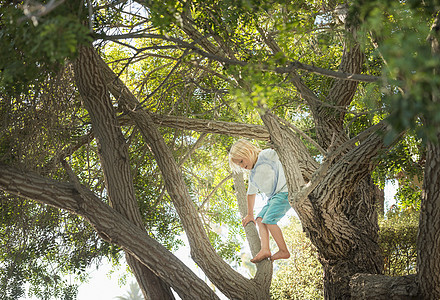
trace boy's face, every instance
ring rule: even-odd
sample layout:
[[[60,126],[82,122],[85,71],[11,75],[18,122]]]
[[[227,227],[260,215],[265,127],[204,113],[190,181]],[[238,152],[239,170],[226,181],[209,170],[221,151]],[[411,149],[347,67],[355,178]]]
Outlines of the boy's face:
[[[240,157],[236,159],[232,159],[232,162],[236,164],[242,168],[245,169],[250,170],[254,167],[255,163],[256,162],[252,162],[249,158],[240,158]]]

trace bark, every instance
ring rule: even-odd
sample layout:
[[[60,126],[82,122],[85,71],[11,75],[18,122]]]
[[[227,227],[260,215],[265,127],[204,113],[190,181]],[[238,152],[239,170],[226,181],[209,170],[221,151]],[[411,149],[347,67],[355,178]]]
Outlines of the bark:
[[[385,198],[384,189],[378,188],[380,187],[375,186],[375,196],[376,202],[375,200],[376,206],[377,214],[383,217],[385,213]]]
[[[152,119],[156,125],[184,130],[190,130],[207,133],[229,135],[227,136],[243,137],[251,139],[264,140],[269,140],[269,134],[267,130],[264,126],[258,125],[230,122],[189,118],[178,116],[173,116],[150,114]]]
[[[272,267],[272,263],[266,260],[256,265],[257,269],[258,270],[256,274],[255,279],[262,287],[262,291],[266,291],[266,295],[263,296],[269,300],[269,294],[268,294],[271,282],[273,270]],[[236,191],[240,214],[243,219],[247,214],[247,191],[246,187],[244,183],[243,174],[241,173],[239,174],[233,174],[235,191]],[[261,243],[258,232],[256,226],[255,222],[249,222],[245,227],[245,233],[248,241],[252,256],[254,256],[260,251],[261,247]]]
[[[221,258],[215,251],[210,243],[197,211],[191,199],[190,195],[179,168],[171,153],[153,120],[148,112],[140,108],[139,102],[128,89],[108,67],[102,60],[96,52],[93,52],[94,63],[100,63],[106,82],[109,83],[110,91],[118,100],[122,109],[132,118],[155,156],[158,165],[162,173],[166,188],[180,217],[187,236],[191,250],[191,255],[193,259],[201,268],[211,281],[217,287],[228,297],[232,299],[266,299],[268,291],[264,291],[265,286],[260,284],[259,280],[265,276],[257,276],[252,280],[247,279],[233,269],[225,262]]]
[[[271,134],[274,143],[284,167],[289,188],[289,200],[300,218],[303,227],[319,251],[321,262],[324,268],[325,274],[324,282],[326,299],[350,299],[349,279],[355,274],[359,272],[377,274],[381,272],[383,265],[377,240],[378,234],[377,216],[375,209],[376,198],[375,193],[371,193],[372,185],[369,174],[375,165],[372,159],[379,154],[381,150],[386,148],[380,135],[374,132],[358,146],[346,152],[346,146],[330,151],[339,158],[327,169],[319,170],[325,165],[325,161],[306,185],[301,182],[301,178],[295,170],[295,152],[292,146],[295,139],[276,124],[276,120],[266,113],[262,117]],[[384,130],[385,124],[377,126],[378,130]],[[309,191],[300,197],[296,196],[304,191]],[[338,154],[347,152],[342,157]]]
[[[90,223],[104,240],[117,245],[150,269],[167,284],[173,288],[183,299],[219,299],[210,287],[197,276],[184,264],[163,246],[147,235],[145,231],[134,224],[124,216],[100,200],[91,191],[77,183],[62,183],[46,178],[27,170],[20,170],[16,168],[0,164],[0,189],[10,194],[30,199],[61,209],[65,210],[83,217]]]
[[[418,286],[416,280],[416,275],[412,275],[393,277],[383,275],[361,274],[356,274],[352,279],[350,283],[352,299],[375,300],[415,300],[420,299],[418,295]]]
[[[422,198],[420,210],[419,227],[417,242],[417,267],[421,298],[431,300],[440,299],[440,143],[440,127],[435,120],[424,119],[425,127],[435,129],[435,141],[429,140],[427,143],[425,170],[423,186],[424,186],[424,194]],[[431,29],[431,33],[428,39],[430,41],[433,54],[437,60],[440,53],[439,31],[440,25],[440,13],[437,13],[436,17]],[[437,104],[440,102],[438,92],[433,91],[431,101]],[[440,67],[434,70],[436,77],[440,72]]]
[[[419,228],[417,242],[417,264],[418,278],[422,299],[440,299],[440,145],[435,142],[428,142],[427,151],[424,180],[424,187],[425,193],[422,199],[420,211]],[[440,129],[437,135],[437,141],[439,141],[440,135]]]
[[[110,95],[100,72],[99,65],[94,62],[91,48],[82,47],[79,52],[79,56],[74,64],[76,84],[80,92],[82,100],[88,111],[92,122],[92,127],[98,143],[98,151],[103,171],[110,204],[114,209],[125,216],[137,226],[143,229],[143,224],[135,195],[129,161],[128,148],[118,123],[115,112],[110,99]],[[174,299],[171,289],[149,269],[131,256],[126,254],[128,264],[136,277],[145,299]]]

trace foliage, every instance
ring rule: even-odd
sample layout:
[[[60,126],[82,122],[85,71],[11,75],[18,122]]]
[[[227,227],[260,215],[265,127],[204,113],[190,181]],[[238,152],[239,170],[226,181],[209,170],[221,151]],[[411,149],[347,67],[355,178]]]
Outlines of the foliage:
[[[78,284],[88,279],[86,268],[99,262],[102,256],[117,257],[119,250],[107,243],[101,241],[93,229],[78,217],[58,210],[40,205],[28,200],[11,198],[3,193],[0,197],[0,230],[2,238],[0,242],[0,285],[3,295],[2,299],[17,299],[26,294],[25,283],[29,284],[28,291],[28,296],[34,296],[40,299],[76,299]],[[66,279],[68,275],[72,276],[70,280]]]
[[[33,11],[25,15],[22,6],[12,3],[0,5],[0,13],[2,17],[0,23],[0,92],[6,92],[10,94],[28,93],[30,86],[36,86],[49,75],[58,72],[65,63],[66,58],[74,58],[77,52],[78,45],[91,41],[88,30],[83,25],[77,15],[73,14],[68,5],[61,5],[49,14],[39,14],[33,15]],[[74,0],[70,5],[74,5]]]
[[[94,41],[104,58],[150,112],[192,118],[232,121],[261,124],[256,108],[270,109],[278,115],[292,122],[315,138],[315,124],[311,112],[292,85],[288,74],[277,74],[274,69],[295,60],[333,70],[337,70],[343,51],[341,37],[344,33],[343,28],[332,15],[332,11],[341,1],[186,1],[165,0],[159,1],[68,1],[54,10],[35,19],[25,17],[17,4],[2,4],[0,27],[0,79],[1,107],[0,163],[20,163],[45,175],[62,180],[67,177],[58,164],[59,157],[66,158],[81,181],[106,202],[107,197],[100,165],[98,147],[95,141],[80,142],[91,130],[90,120],[70,82],[74,80],[71,72],[60,76],[60,71],[68,59],[74,59],[79,45]],[[431,136],[430,130],[421,126],[423,117],[440,123],[437,104],[429,102],[428,95],[435,94],[440,79],[431,73],[439,62],[437,57],[432,57],[425,41],[434,1],[425,1],[426,7],[417,7],[414,1],[360,1],[355,1],[355,14],[364,25],[359,35],[364,37],[367,66],[366,74],[383,75],[383,85],[361,84],[344,120],[351,137],[390,115],[389,122],[397,132],[412,127],[420,137]],[[9,220],[1,229],[23,231],[25,221],[35,216],[33,210],[41,210],[38,215],[45,215],[49,223],[36,224],[32,235],[26,237],[27,252],[15,252],[13,235],[4,240],[9,252],[4,254],[5,270],[13,273],[13,261],[25,258],[23,268],[14,278],[15,282],[4,287],[12,297],[21,293],[24,280],[30,281],[37,296],[74,295],[74,287],[63,285],[60,274],[76,272],[83,276],[84,268],[104,255],[117,256],[119,250],[99,242],[82,221],[72,216],[58,214],[49,209],[31,204],[20,216],[9,213],[13,210],[5,200],[2,204],[2,217]],[[223,181],[229,174],[225,157],[233,139],[228,137],[206,136],[183,130],[160,128],[161,133],[179,165],[195,205],[198,209],[213,246],[228,261],[237,263],[243,232],[237,218],[237,209],[231,180]],[[164,187],[160,171],[149,148],[135,127],[124,124],[123,131],[128,144],[137,200],[147,232],[171,251],[182,245],[178,237],[183,229]],[[310,245],[296,222],[292,231],[286,230],[291,242],[293,269],[282,263],[274,281],[272,294],[275,299],[296,298],[316,298],[322,296],[321,268]],[[416,136],[409,134],[387,157],[377,171],[377,180],[382,182],[402,172],[406,178],[419,174],[422,149]],[[218,54],[228,47],[234,54],[233,58],[247,65],[222,64],[184,46],[186,41],[179,28],[187,11],[192,13],[191,25],[204,36],[192,44],[199,45],[205,40],[218,46]],[[302,82],[324,103],[335,79],[297,70]],[[404,207],[417,206],[418,192],[411,188],[411,180],[407,180],[400,193]],[[277,39],[278,44],[285,54],[273,53],[259,33],[262,28]],[[57,265],[58,274],[50,276],[47,270],[54,261],[68,262],[64,269]],[[37,239],[48,231],[54,234],[42,248],[35,247]],[[53,255],[55,241],[68,250]],[[237,88],[237,77],[247,83],[248,89]],[[332,113],[337,110],[329,104],[321,107]],[[380,42],[377,50],[373,50],[371,39]],[[86,15],[90,4],[95,7],[91,16]],[[110,37],[119,34],[127,36],[123,42],[121,37]],[[174,44],[170,42],[172,38],[182,42]],[[85,236],[77,235],[83,227]],[[70,236],[76,241],[60,239]],[[388,244],[389,253],[395,253]],[[83,247],[87,253],[78,252]],[[63,151],[73,148],[68,154]]]
[[[396,196],[397,205],[404,209],[411,208],[417,211],[420,207],[422,182],[425,160],[425,147],[421,140],[417,138],[415,132],[409,131],[392,149],[380,156],[378,165],[373,173],[373,177],[376,183],[383,189],[386,181],[398,179],[398,188]]]
[[[435,31],[431,32],[429,26],[433,16],[434,8],[439,4],[434,1],[428,1],[421,3],[414,1],[369,1],[367,5],[366,1],[356,1],[357,5],[352,6],[352,16],[358,15],[362,22],[362,26],[366,39],[373,39],[378,45],[376,54],[384,59],[383,71],[384,81],[381,91],[383,94],[384,102],[390,113],[389,122],[393,130],[386,138],[390,142],[394,135],[409,128],[414,129],[420,138],[435,140],[434,130],[440,123],[440,104],[432,101],[432,97],[438,97],[438,86],[440,82],[440,76],[432,76],[440,62],[440,56],[432,53],[431,45],[427,39],[430,35],[436,35]],[[429,120],[430,126],[419,126],[423,120]],[[360,13],[355,12],[356,9],[360,9]]]
[[[400,210],[396,207],[394,207],[387,213],[387,218],[380,221],[379,243],[383,252],[384,262],[384,274],[392,276],[401,276],[416,273],[416,262],[417,254],[416,245],[418,225],[418,213],[410,210]]]
[[[292,216],[291,222],[288,226],[282,229],[288,247],[291,253],[291,257],[287,260],[278,262],[272,282],[271,289],[271,295],[272,299],[323,299],[323,272],[322,267],[318,259],[318,254],[302,229],[298,219]]]

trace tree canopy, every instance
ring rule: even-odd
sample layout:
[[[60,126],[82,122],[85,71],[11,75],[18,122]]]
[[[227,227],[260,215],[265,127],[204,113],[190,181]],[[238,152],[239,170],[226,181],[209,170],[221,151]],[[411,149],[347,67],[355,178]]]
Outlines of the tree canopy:
[[[414,187],[414,178],[427,171],[423,164],[436,153],[439,131],[437,15],[438,3],[434,1],[299,1],[163,1],[23,1],[1,2],[0,38],[0,89],[1,105],[0,166],[2,253],[2,285],[9,299],[24,293],[23,284],[29,277],[36,295],[73,298],[76,290],[61,280],[63,273],[76,272],[82,281],[85,267],[107,255],[116,259],[124,253],[146,299],[173,299],[170,286],[183,298],[216,298],[212,290],[169,252],[182,245],[178,237],[183,231],[188,237],[193,258],[214,285],[229,298],[268,299],[272,272],[271,262],[260,263],[252,280],[236,272],[227,262],[238,262],[242,240],[246,235],[253,253],[259,249],[254,225],[242,229],[238,218],[244,207],[244,179],[229,172],[226,154],[237,136],[252,139],[263,147],[274,147],[283,163],[288,183],[290,203],[299,216],[303,229],[316,247],[324,272],[324,296],[328,299],[350,299],[350,279],[357,273],[382,274],[383,264],[378,242],[377,205],[381,200],[373,181],[379,183],[398,174],[415,201],[404,205],[422,207],[422,221],[425,204],[437,200],[435,193],[419,202],[421,186]],[[420,294],[436,296],[440,291],[422,286]],[[423,222],[428,233],[436,227],[430,222]],[[429,171],[435,173],[437,163],[430,164]],[[50,264],[56,272],[48,272]]]

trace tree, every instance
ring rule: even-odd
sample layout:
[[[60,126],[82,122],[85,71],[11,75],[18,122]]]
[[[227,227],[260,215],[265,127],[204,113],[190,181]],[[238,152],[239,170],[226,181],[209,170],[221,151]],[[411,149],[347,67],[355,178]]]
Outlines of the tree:
[[[438,232],[440,225],[438,218],[434,217],[440,212],[440,196],[438,192],[439,184],[438,173],[439,175],[438,156],[440,153],[440,132],[438,124],[438,119],[427,114],[424,119],[425,125],[433,130],[434,138],[427,141],[427,150],[424,179],[423,185],[425,193],[421,202],[419,232],[417,242],[417,263],[418,281],[420,285],[421,296],[426,299],[434,299],[440,297],[440,277],[439,273],[440,267],[439,260],[439,245]],[[433,54],[437,59],[440,52],[439,44],[438,31],[440,24],[440,15],[437,13],[434,20],[430,37]],[[434,89],[429,96],[431,105],[438,105],[438,94]],[[434,69],[434,74],[438,74],[438,64]]]
[[[142,300],[143,298],[141,294],[140,290],[136,282],[132,282],[131,284],[130,282],[129,288],[130,288],[128,292],[127,291],[127,296],[118,296],[117,299],[120,300]]]
[[[81,216],[91,224],[101,238],[122,248],[146,298],[171,299],[170,286],[183,298],[215,299],[214,292],[165,248],[146,233],[139,207],[132,169],[133,149],[128,141],[137,137],[155,157],[151,167],[160,169],[166,193],[178,214],[190,244],[192,257],[216,287],[231,299],[268,299],[272,270],[270,262],[259,263],[254,279],[247,279],[232,269],[216,252],[209,239],[191,193],[192,188],[176,160],[181,157],[175,147],[183,135],[191,136],[188,130],[267,140],[277,151],[284,166],[289,190],[289,201],[299,216],[303,228],[316,248],[324,271],[324,296],[328,299],[346,299],[364,292],[356,280],[367,280],[382,272],[383,264],[378,243],[376,203],[378,198],[371,176],[380,155],[390,149],[409,127],[418,125],[420,114],[427,120],[421,131],[426,138],[435,135],[437,102],[432,100],[436,78],[429,74],[438,63],[437,58],[419,61],[414,52],[426,54],[429,46],[421,41],[421,34],[427,33],[433,6],[403,8],[406,3],[383,3],[383,10],[371,10],[369,5],[360,1],[341,7],[336,1],[320,2],[307,1],[263,3],[256,1],[202,1],[184,2],[170,1],[122,1],[110,4],[69,2],[44,15],[31,13],[25,21],[40,20],[42,27],[35,27],[37,32],[70,10],[80,13],[69,16],[74,28],[64,27],[67,33],[76,32],[74,50],[67,53],[54,51],[41,54],[24,42],[15,44],[13,50],[21,57],[33,57],[35,66],[53,74],[51,66],[59,66],[60,60],[50,58],[69,57],[73,63],[75,84],[80,94],[74,94],[74,102],[83,104],[74,117],[88,119],[80,125],[82,130],[92,129],[104,181],[106,205],[87,185],[87,175],[67,159],[77,155],[69,137],[64,143],[71,151],[46,152],[45,160],[52,159],[60,175],[50,177],[41,172],[31,172],[20,163],[33,153],[4,156],[0,173],[0,187],[6,193],[32,199]],[[34,70],[22,81],[14,81],[13,65],[2,66],[2,98],[33,92],[25,89],[31,83],[36,86],[42,75]],[[414,38],[414,48],[403,54],[381,37],[390,33],[394,42],[410,36]],[[77,29],[83,24],[94,31],[88,36],[104,45],[100,54]],[[420,264],[419,280],[435,282],[433,273],[425,272],[432,261],[427,258]],[[251,224],[245,228],[253,252],[258,251],[255,227]],[[244,197],[243,179],[233,178],[240,205]],[[113,69],[103,59],[112,59],[112,51],[129,53],[111,64]],[[433,234],[431,223],[422,218],[423,237]],[[375,21],[385,26],[371,32],[361,26]],[[169,141],[170,131],[161,127],[172,127],[185,133]],[[435,298],[436,293],[421,285],[422,296]],[[429,193],[430,197],[422,202],[422,217],[424,204],[436,203],[436,193]],[[15,144],[1,141],[6,153],[13,152]],[[13,21],[17,19],[15,5],[6,6]],[[427,216],[433,216],[437,207],[427,206]],[[231,141],[225,139],[219,148],[226,150]],[[402,15],[415,22],[404,25]],[[298,119],[303,119],[306,126],[299,130]],[[84,144],[95,147],[94,142],[84,138]],[[106,46],[109,41],[117,43],[119,48]],[[404,36],[398,35],[396,29],[404,28]],[[435,172],[438,164],[433,164],[428,172]],[[384,20],[384,11],[394,18]],[[422,108],[426,102],[431,105],[429,111]],[[433,143],[427,150],[436,153]],[[6,115],[15,107],[8,105]],[[374,46],[378,46],[379,55],[375,55]],[[367,108],[377,108],[373,115]],[[144,167],[136,167],[137,175]],[[11,122],[4,127],[11,131]],[[431,250],[436,249],[433,237]],[[356,273],[374,274],[365,277]],[[109,30],[117,27],[120,32]]]
[[[292,217],[289,225],[283,228],[288,246],[291,251],[292,256],[289,260],[278,263],[278,270],[274,275],[271,290],[271,299],[323,299],[322,279],[323,275],[322,268],[318,259],[317,254],[310,241],[302,230],[299,221],[296,217]]]

